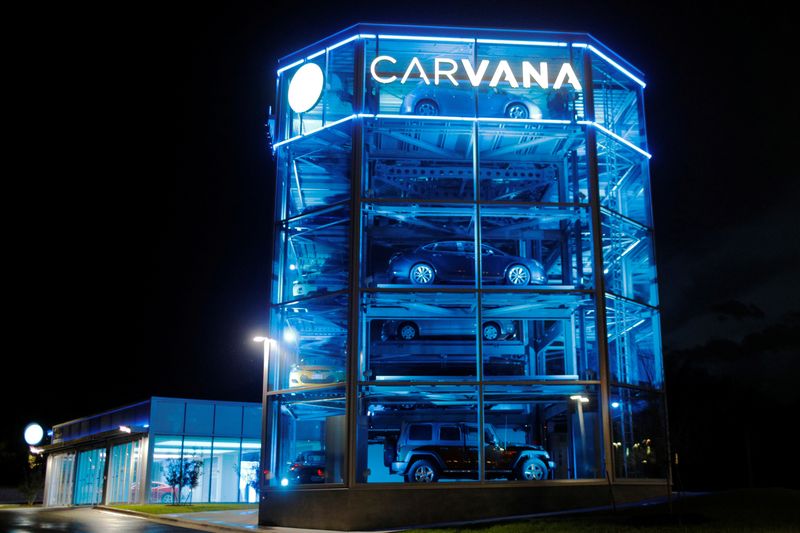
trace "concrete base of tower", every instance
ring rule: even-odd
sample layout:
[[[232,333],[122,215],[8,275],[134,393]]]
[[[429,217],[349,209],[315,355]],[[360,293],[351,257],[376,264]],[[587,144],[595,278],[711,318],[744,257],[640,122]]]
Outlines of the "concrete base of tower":
[[[259,525],[350,531],[357,530],[371,530],[486,520],[633,503],[668,496],[668,487],[665,481],[657,482],[620,482],[611,486],[595,482],[550,483],[531,486],[515,484],[507,486],[489,486],[483,485],[454,487],[445,483],[422,487],[415,486],[339,488],[303,490],[269,489],[260,503]]]

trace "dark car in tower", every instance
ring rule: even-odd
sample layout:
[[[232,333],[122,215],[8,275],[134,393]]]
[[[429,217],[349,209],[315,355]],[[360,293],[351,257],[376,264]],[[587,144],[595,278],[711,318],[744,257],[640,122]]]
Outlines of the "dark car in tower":
[[[289,474],[287,478],[290,483],[302,484],[321,483],[325,482],[325,452],[318,450],[313,451],[306,451],[299,453],[295,460],[291,464],[289,468]]]
[[[388,274],[392,283],[409,283],[415,285],[431,285],[441,283],[474,283],[475,262],[474,243],[469,241],[440,241],[421,246],[410,252],[397,253],[390,258]],[[482,279],[484,283],[505,283],[516,286],[526,286],[530,284],[542,284],[546,282],[545,268],[538,260],[508,254],[484,243],[481,247]]]
[[[390,473],[402,475],[407,483],[431,483],[443,479],[477,479],[479,470],[478,425],[473,423],[445,422],[420,422],[404,423],[397,441],[388,440],[384,443],[384,465],[389,467]],[[491,424],[484,424],[483,441],[487,479],[515,479],[533,481],[551,478],[556,465],[546,450],[540,445],[514,444],[502,445]]]

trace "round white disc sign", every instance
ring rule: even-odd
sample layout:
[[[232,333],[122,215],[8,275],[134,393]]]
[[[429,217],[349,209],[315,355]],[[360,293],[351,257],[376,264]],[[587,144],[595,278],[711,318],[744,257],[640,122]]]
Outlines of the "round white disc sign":
[[[25,427],[24,434],[24,438],[27,444],[33,446],[39,444],[43,438],[44,434],[42,427],[38,424],[32,423]]]
[[[298,69],[289,83],[288,94],[288,102],[291,109],[297,113],[303,113],[313,108],[318,101],[322,93],[324,86],[324,76],[320,67],[314,63],[306,63]]]

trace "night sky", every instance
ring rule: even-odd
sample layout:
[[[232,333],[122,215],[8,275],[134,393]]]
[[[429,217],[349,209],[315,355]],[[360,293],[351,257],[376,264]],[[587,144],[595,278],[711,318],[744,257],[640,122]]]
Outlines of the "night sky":
[[[0,444],[0,485],[15,483],[22,446],[22,428],[31,419],[49,425],[157,395],[259,401],[262,353],[250,339],[266,325],[274,169],[266,144],[267,107],[274,103],[274,70],[278,58],[359,21],[589,32],[645,72],[645,106],[650,147],[663,334],[674,444],[688,459],[686,483],[697,487],[737,485],[742,478],[718,476],[712,482],[697,473],[712,454],[721,473],[744,452],[740,444],[745,428],[751,455],[763,459],[748,484],[796,484],[772,452],[785,448],[782,425],[797,417],[800,338],[800,236],[797,207],[800,196],[797,69],[789,14],[757,4],[726,3],[717,8],[694,3],[494,1],[327,2],[323,4],[263,2],[247,6],[188,7],[172,11],[100,10],[32,11],[4,16],[16,33],[6,70],[6,149],[4,209],[6,318]]]

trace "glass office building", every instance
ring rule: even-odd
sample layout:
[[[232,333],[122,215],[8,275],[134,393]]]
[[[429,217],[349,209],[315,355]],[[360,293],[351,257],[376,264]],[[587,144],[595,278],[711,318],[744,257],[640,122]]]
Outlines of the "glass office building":
[[[147,401],[53,426],[52,444],[44,447],[47,457],[44,504],[48,506],[89,505],[124,503],[178,503],[224,502],[254,503],[258,501],[261,440],[262,407],[258,404],[153,397]]]
[[[611,489],[617,502],[665,494],[669,473],[663,376],[642,73],[588,34],[359,24],[280,60],[272,144],[277,168],[269,366],[265,398],[266,436],[261,523],[318,528],[363,529],[481,518],[608,504]]]

